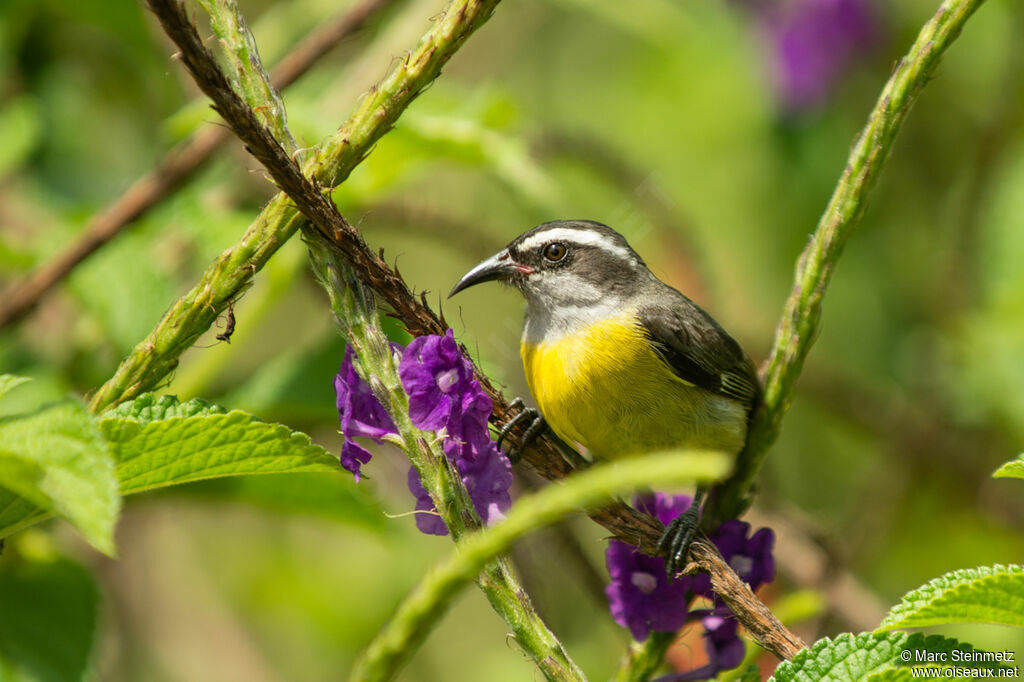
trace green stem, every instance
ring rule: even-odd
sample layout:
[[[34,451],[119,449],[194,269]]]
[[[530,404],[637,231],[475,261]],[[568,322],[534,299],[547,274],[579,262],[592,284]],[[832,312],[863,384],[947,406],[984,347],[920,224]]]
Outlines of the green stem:
[[[783,419],[792,401],[794,384],[820,328],[823,299],[845,243],[865,212],[868,197],[884,166],[898,132],[922,89],[932,76],[943,54],[958,36],[967,20],[984,0],[945,0],[930,21],[925,24],[907,55],[898,62],[851,151],[844,171],[809,243],[798,260],[794,287],[785,304],[772,349],[764,371],[764,403],[754,420],[746,448],[739,458],[734,474],[717,488],[703,517],[711,524],[739,516],[747,506],[750,487],[768,451],[777,439]]]
[[[481,529],[482,524],[459,474],[444,455],[439,434],[421,431],[411,421],[408,409],[408,398],[401,383],[394,355],[388,340],[380,328],[373,294],[357,279],[342,257],[314,236],[309,240],[310,256],[316,275],[329,296],[338,323],[354,350],[356,371],[366,381],[391,417],[398,431],[397,444],[408,454],[437,510],[456,542]],[[582,681],[585,677],[536,613],[507,560],[502,558],[475,566],[467,579],[474,577],[494,609],[512,628],[516,641],[533,660],[548,680]],[[366,674],[353,679],[386,679],[393,675],[427,634],[428,626],[414,629],[414,638],[405,640],[386,664],[372,666]],[[442,614],[443,606],[437,606],[427,611],[432,617],[424,625],[429,626]]]
[[[218,37],[234,73],[232,80],[234,87],[263,124],[290,154],[298,148],[287,124],[286,110],[279,94],[272,84],[270,75],[264,68],[254,38],[234,0],[197,0],[210,17],[211,26]]]
[[[609,463],[582,472],[517,501],[503,522],[465,537],[448,559],[433,569],[399,606],[394,616],[368,647],[353,669],[350,680],[363,682],[389,679],[426,635],[461,588],[498,556],[507,551],[513,542],[530,532],[557,522],[569,514],[594,507],[616,497],[649,487],[656,482],[660,486],[673,486],[714,479],[728,469],[729,459],[720,453],[691,451],[647,455]]]
[[[176,367],[180,356],[208,329],[233,298],[296,231],[304,220],[289,197],[281,192],[271,200],[238,242],[218,257],[206,270],[198,283],[169,309],[151,333],[124,359],[114,375],[90,398],[89,407],[95,414],[154,388]],[[332,186],[344,180],[419,94],[438,76],[442,68],[469,36],[489,18],[499,0],[453,0],[416,47],[405,58],[396,61],[382,82],[368,93],[338,132],[318,146],[313,158],[303,169],[323,185]]]

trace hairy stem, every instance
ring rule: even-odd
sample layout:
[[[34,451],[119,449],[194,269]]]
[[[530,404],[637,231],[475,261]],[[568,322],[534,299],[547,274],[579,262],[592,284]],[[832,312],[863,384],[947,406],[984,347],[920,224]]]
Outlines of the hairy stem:
[[[283,148],[290,154],[295,152],[297,145],[288,126],[286,110],[278,92],[271,82],[271,76],[264,68],[253,36],[234,0],[198,0],[210,17],[211,26],[218,37],[229,64],[234,70],[233,86],[235,91],[241,95],[247,105]]]

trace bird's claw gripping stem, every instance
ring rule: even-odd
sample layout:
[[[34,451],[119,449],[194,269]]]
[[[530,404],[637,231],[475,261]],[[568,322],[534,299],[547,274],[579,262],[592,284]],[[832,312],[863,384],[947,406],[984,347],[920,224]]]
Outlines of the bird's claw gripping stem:
[[[706,492],[705,488],[698,488],[695,493],[694,498],[688,509],[669,523],[663,533],[658,546],[659,552],[665,559],[667,573],[670,579],[674,577],[685,568],[690,546],[695,538],[700,527],[700,507]]]
[[[502,443],[516,425],[525,420],[530,421],[518,446],[509,448],[507,455],[513,464],[518,463],[522,452],[547,426],[546,422],[538,410],[534,408],[525,407],[522,398],[516,398],[510,404],[510,409],[519,409],[520,411],[505,424],[499,431],[496,440],[496,446],[500,449]]]

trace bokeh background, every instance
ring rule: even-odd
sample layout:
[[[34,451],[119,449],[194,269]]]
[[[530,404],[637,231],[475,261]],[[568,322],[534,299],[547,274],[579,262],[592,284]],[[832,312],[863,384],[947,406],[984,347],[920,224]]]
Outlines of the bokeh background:
[[[512,395],[528,395],[517,356],[522,302],[512,291],[480,286],[448,302],[442,297],[468,268],[538,222],[561,218],[599,219],[623,232],[656,273],[706,307],[759,362],[767,352],[796,261],[844,165],[848,150],[886,78],[938,4],[935,0],[635,0],[507,0],[335,195],[343,213],[444,313],[475,358]],[[762,471],[753,522],[776,528],[780,577],[761,594],[808,641],[838,632],[869,630],[903,593],[948,570],[1024,560],[1024,491],[1018,481],[990,479],[991,471],[1024,448],[1024,5],[1012,0],[989,0],[953,46],[903,128],[862,223],[848,244],[825,303],[824,326],[800,382],[780,439]],[[415,531],[402,454],[381,448],[358,487],[349,476],[273,476],[205,483],[129,499],[118,529],[119,560],[97,556],[67,526],[52,522],[12,537],[0,559],[0,643],[22,624],[4,623],[2,599],[34,599],[42,614],[79,614],[82,641],[54,642],[54,658],[35,679],[61,680],[66,647],[89,652],[87,680],[336,680],[426,568],[452,549],[449,541]],[[0,4],[0,284],[14,281],[67,246],[93,215],[157,162],[170,146],[216,121],[141,3],[103,0],[6,0]],[[238,144],[230,145],[194,179],[82,265],[29,315],[0,333],[0,369],[36,378],[0,402],[0,414],[95,389],[214,257],[236,240],[274,189]],[[200,396],[305,430],[332,451],[341,449],[331,381],[344,352],[298,239],[291,240],[234,306],[237,327],[230,345],[215,341],[216,328],[187,353],[164,391],[185,398]],[[628,640],[602,601],[603,530],[583,518],[523,542],[514,555],[540,611],[593,680],[608,676]],[[347,40],[285,94],[291,129],[302,145],[313,145],[340,125],[360,95],[415,43],[444,5],[437,0],[397,0],[365,30]],[[536,677],[480,594],[470,589],[417,653],[401,680],[522,680]],[[272,64],[304,33],[346,8],[344,1],[241,2],[267,63]],[[967,626],[940,630],[990,649],[1024,651],[1021,633],[993,627]],[[691,636],[671,653],[680,666],[700,662],[702,645]],[[568,532],[597,571],[565,559]],[[94,642],[84,635],[93,616],[100,622]]]

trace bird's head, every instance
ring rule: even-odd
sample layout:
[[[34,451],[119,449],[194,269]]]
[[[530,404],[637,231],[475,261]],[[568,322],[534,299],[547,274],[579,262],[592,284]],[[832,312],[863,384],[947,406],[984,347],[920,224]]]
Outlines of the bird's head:
[[[575,220],[544,223],[520,235],[504,249],[477,265],[464,275],[451,291],[449,297],[476,284],[494,280],[516,287],[532,306],[553,311],[567,306],[579,309],[626,301],[639,292],[641,288],[652,276],[643,261],[629,245],[623,236],[608,226],[592,221]]]

